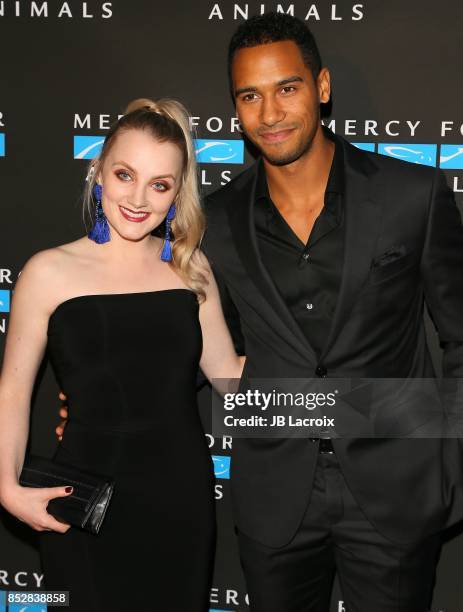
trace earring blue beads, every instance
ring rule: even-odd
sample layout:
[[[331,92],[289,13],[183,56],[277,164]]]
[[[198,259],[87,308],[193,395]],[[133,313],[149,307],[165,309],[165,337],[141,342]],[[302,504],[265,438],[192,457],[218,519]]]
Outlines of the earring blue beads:
[[[175,203],[172,203],[169,209],[166,217],[166,221],[165,238],[161,255],[161,260],[167,262],[173,261],[172,260],[171,231],[171,223],[175,216],[176,208]]]
[[[110,233],[108,221],[104,213],[101,201],[102,197],[102,187],[100,184],[96,183],[93,188],[92,192],[96,202],[95,215],[95,222],[92,228],[88,234],[88,237],[93,240],[98,244],[102,244],[110,240]]]

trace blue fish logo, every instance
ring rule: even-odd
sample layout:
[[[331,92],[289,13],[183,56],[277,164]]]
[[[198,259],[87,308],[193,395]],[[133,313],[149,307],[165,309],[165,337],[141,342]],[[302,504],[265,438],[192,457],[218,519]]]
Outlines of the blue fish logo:
[[[74,135],[74,159],[92,159],[99,155],[105,139],[103,136],[84,136]]]
[[[440,168],[445,169],[463,169],[463,145],[441,145],[440,152]]]
[[[0,312],[7,313],[10,311],[10,290],[0,290]]]
[[[371,152],[375,152],[375,143],[373,142],[352,142],[351,144],[360,149],[363,150]]]
[[[0,133],[0,157],[4,157],[5,155],[5,135],[4,133]]]
[[[196,158],[199,163],[234,164],[244,164],[244,141],[240,139],[232,140],[217,140],[195,139],[195,148]]]
[[[225,479],[230,479],[230,468],[231,456],[212,456],[214,467],[214,473],[216,478]]]
[[[436,166],[437,149],[437,145],[433,144],[410,144],[388,143],[380,143],[378,146],[378,152],[382,154],[413,163],[430,166]]]
[[[36,605],[32,605],[14,604],[10,604],[7,612],[47,612],[48,608],[45,604]]]

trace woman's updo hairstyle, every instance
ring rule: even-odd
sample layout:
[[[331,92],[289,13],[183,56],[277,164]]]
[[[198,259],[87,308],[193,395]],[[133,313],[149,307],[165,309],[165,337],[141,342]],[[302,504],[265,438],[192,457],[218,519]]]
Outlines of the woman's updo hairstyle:
[[[205,298],[204,285],[208,282],[198,265],[197,250],[205,230],[205,220],[200,203],[198,184],[196,159],[188,112],[181,102],[166,98],[155,101],[147,98],[138,98],[128,104],[122,117],[111,126],[106,137],[99,156],[92,160],[89,170],[84,199],[84,218],[92,224],[95,216],[95,205],[92,193],[94,185],[117,134],[122,131],[131,129],[146,130],[159,142],[171,142],[179,147],[183,156],[183,168],[179,190],[176,197],[176,213],[171,225],[173,236],[172,249],[173,259],[171,263],[187,285],[196,292],[201,302]],[[164,225],[164,221],[155,233],[161,235]]]

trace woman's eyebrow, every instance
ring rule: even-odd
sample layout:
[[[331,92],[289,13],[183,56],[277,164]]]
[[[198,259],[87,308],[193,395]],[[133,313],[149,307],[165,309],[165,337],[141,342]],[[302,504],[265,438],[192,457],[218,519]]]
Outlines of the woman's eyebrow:
[[[122,160],[121,161],[113,162],[112,167],[116,165],[122,165],[126,167],[134,173],[136,174],[136,171],[126,162]],[[164,174],[153,176],[152,179],[169,178],[170,178],[175,181],[175,176],[170,173],[166,173],[168,174]]]

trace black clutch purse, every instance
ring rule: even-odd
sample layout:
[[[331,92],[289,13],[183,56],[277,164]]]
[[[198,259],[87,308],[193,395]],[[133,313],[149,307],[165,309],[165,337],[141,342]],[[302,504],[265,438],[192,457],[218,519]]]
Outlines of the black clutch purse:
[[[19,482],[23,486],[40,488],[45,487],[65,486],[69,485],[73,486],[73,493],[67,496],[51,499],[47,507],[47,511],[58,520],[83,529],[94,534],[98,534],[109,504],[114,488],[114,482],[109,478],[80,470],[70,466],[45,458],[35,455],[29,455],[25,459]]]

